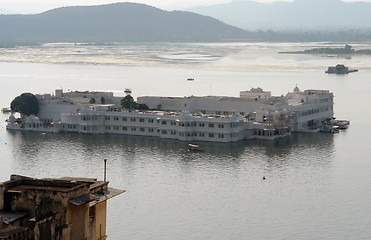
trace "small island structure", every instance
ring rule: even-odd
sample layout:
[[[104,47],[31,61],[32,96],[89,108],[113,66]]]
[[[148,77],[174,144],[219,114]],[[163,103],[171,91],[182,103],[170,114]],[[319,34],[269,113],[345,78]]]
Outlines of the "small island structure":
[[[347,44],[342,48],[337,48],[339,47],[332,48],[328,47],[322,48],[314,48],[301,51],[299,51],[279,52],[279,53],[284,54],[303,54],[320,55],[326,57],[330,57],[343,56],[347,57],[355,55],[371,55],[371,49],[367,49],[357,50],[353,49],[351,45]]]
[[[358,72],[358,70],[356,69],[350,69],[344,65],[343,64],[339,64],[334,67],[332,66],[328,67],[328,68],[325,72],[325,73],[334,74],[346,74],[354,72]]]

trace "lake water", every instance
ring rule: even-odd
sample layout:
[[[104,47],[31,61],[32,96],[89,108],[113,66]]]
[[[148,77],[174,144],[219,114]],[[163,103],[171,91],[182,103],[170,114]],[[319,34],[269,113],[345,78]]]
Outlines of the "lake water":
[[[190,240],[209,239],[371,239],[371,165],[369,95],[371,83],[371,58],[367,56],[358,56],[348,59],[319,56],[278,54],[279,51],[300,50],[324,46],[342,46],[346,44],[312,43],[301,44],[279,43],[168,44],[163,43],[151,45],[115,44],[102,46],[81,44],[49,44],[39,47],[23,47],[8,49],[0,49],[0,107],[8,107],[14,98],[24,92],[41,93],[50,93],[59,88],[74,90],[110,90],[123,97],[125,88],[132,88],[134,97],[146,95],[166,96],[209,95],[238,96],[240,91],[260,86],[276,95],[285,94],[297,85],[301,89],[328,89],[334,93],[336,118],[351,120],[350,128],[337,134],[296,134],[284,139],[272,141],[246,141],[228,144],[200,143],[205,152],[187,153],[185,142],[128,136],[24,133],[5,131],[5,119],[10,115],[0,114],[0,181],[8,180],[11,174],[20,174],[37,178],[73,176],[103,178],[103,159],[108,159],[108,177],[110,186],[128,191],[110,200],[108,204],[108,234],[111,239],[151,240],[178,239]],[[359,72],[343,76],[324,74],[327,67],[339,63],[359,69]],[[371,48],[369,44],[353,44],[356,49]],[[193,83],[185,80],[190,77],[194,78]]]

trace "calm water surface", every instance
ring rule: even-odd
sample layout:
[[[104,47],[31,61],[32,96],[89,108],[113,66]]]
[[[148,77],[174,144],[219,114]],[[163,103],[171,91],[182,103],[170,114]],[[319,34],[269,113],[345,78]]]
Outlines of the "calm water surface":
[[[134,96],[151,95],[181,96],[192,95],[217,95],[238,96],[239,91],[257,87],[272,91],[276,95],[285,94],[297,84],[300,89],[328,89],[335,94],[335,116],[352,121],[350,128],[337,134],[295,134],[285,139],[273,141],[247,141],[229,144],[199,143],[205,152],[191,153],[186,151],[187,143],[151,138],[124,136],[65,134],[49,134],[10,132],[5,130],[5,119],[10,115],[0,114],[0,181],[6,181],[11,174],[21,174],[34,177],[52,177],[75,176],[103,178],[103,159],[108,159],[108,178],[112,187],[128,190],[123,194],[110,200],[108,210],[108,232],[110,239],[188,239],[371,239],[371,166],[369,95],[371,75],[371,58],[363,56],[344,59],[302,55],[281,55],[277,51],[300,50],[329,44],[254,44],[234,43],[230,44],[179,44],[139,45],[122,44],[106,46],[72,45],[48,45],[30,48],[0,49],[0,107],[7,107],[13,98],[23,92],[50,93],[59,88],[75,90],[111,90],[121,97],[125,88],[132,88]],[[341,63],[358,68],[360,72],[344,76],[327,75],[323,72],[328,66]],[[188,77],[195,77],[195,82],[186,82]],[[368,48],[370,45],[354,45],[360,48]]]

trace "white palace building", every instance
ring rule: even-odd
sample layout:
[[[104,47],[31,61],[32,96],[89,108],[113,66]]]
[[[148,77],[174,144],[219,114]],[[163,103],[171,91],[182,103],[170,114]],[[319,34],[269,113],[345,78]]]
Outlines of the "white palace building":
[[[333,94],[326,90],[310,90],[300,91],[297,86],[293,91],[284,96],[271,96],[271,92],[264,91],[260,88],[253,88],[248,91],[240,91],[240,97],[207,96],[201,97],[192,96],[188,97],[153,97],[145,96],[136,98],[138,103],[147,104],[150,109],[157,109],[148,111],[135,111],[122,110],[120,106],[121,97],[115,97],[112,92],[64,92],[60,90],[56,90],[54,95],[49,94],[37,95],[40,110],[36,116],[32,115],[25,118],[17,119],[12,115],[8,119],[7,129],[30,131],[51,132],[71,132],[91,134],[120,134],[146,136],[187,141],[233,142],[248,139],[264,139],[271,140],[287,136],[294,132],[318,132],[325,122],[333,118]],[[98,100],[104,98],[104,104],[92,104],[88,102],[92,97]]]

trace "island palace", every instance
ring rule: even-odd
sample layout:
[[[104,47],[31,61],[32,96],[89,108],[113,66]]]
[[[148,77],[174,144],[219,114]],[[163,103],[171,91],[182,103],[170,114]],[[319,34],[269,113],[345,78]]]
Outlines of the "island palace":
[[[253,88],[248,91],[241,91],[239,97],[212,96],[162,97],[145,96],[136,98],[138,103],[145,104],[151,109],[157,109],[147,111],[129,110],[121,109],[120,103],[121,97],[115,97],[113,92],[97,92],[85,91],[63,92],[63,90],[56,90],[54,94],[36,95],[39,103],[39,111],[37,115],[25,116],[18,119],[13,115],[8,118],[7,129],[12,130],[17,130],[47,132],[71,132],[91,134],[119,134],[145,136],[186,141],[230,142],[253,139],[264,139],[271,140],[288,136],[293,132],[317,132],[324,128],[330,120],[334,119],[333,100],[333,94],[327,90],[309,90],[301,91],[297,86],[293,91],[281,96],[272,96],[271,92],[258,88]],[[88,101],[93,98],[97,100],[104,98],[104,104],[93,104]]]

